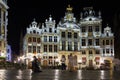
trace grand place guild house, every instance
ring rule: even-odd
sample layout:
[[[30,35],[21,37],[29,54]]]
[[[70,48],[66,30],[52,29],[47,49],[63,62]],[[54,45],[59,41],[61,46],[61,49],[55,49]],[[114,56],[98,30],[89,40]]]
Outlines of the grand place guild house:
[[[77,68],[82,68],[91,67],[98,68],[103,64],[105,64],[111,68],[113,67],[114,51],[114,35],[111,30],[111,29],[107,24],[103,30],[102,27],[102,22],[101,13],[100,11],[96,12],[94,11],[92,7],[88,7],[84,8],[82,12],[81,11],[79,20],[76,20],[72,11],[73,8],[69,6],[66,9],[65,16],[60,20],[58,24],[56,24],[56,21],[52,19],[52,18],[51,14],[48,19],[45,20],[45,23],[42,23],[40,26],[34,19],[33,21],[26,30],[26,33],[24,37],[23,48],[24,55],[23,53],[23,55],[25,59],[25,64],[29,65],[27,66],[31,65],[31,63],[33,56],[37,56],[37,58],[41,60],[41,65],[44,66],[52,66],[61,65],[61,61],[62,55],[64,55],[66,59],[66,65],[68,65],[68,56],[71,54],[73,54],[75,62]]]

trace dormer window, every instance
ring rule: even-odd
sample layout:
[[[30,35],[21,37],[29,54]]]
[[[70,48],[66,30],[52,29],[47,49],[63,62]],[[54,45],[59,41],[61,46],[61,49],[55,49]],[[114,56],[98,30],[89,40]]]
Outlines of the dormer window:
[[[89,21],[92,21],[92,18],[89,18]]]
[[[55,33],[57,33],[56,29],[54,32]]]
[[[36,32],[34,29],[33,31],[34,35]]]
[[[106,36],[109,36],[109,33],[106,33]]]
[[[44,32],[47,32],[45,28]]]

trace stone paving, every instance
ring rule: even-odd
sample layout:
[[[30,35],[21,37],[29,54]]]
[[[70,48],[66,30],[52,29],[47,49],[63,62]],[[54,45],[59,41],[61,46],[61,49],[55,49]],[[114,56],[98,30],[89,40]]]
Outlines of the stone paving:
[[[11,69],[7,70],[3,69],[0,69],[0,80],[120,80],[120,71],[103,70],[79,70],[72,72],[70,72],[66,70],[51,69],[47,69],[41,70],[43,71],[38,73],[34,73],[29,69],[23,70]]]

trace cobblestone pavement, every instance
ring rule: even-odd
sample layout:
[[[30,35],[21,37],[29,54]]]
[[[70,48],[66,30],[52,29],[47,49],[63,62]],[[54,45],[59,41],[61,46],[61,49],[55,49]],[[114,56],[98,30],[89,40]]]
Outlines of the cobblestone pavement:
[[[33,73],[30,69],[22,70],[11,69],[9,70],[1,69],[0,72],[0,80],[120,80],[120,71],[116,71],[104,70],[79,70],[72,72],[70,72],[66,70],[50,69],[46,69],[42,70],[42,72],[37,73]]]

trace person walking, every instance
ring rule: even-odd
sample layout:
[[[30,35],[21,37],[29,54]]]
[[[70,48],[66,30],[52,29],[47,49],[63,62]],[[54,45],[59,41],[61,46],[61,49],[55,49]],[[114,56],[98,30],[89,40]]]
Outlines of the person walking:
[[[40,66],[37,58],[35,57],[37,56],[33,56],[32,67],[32,71],[35,72],[43,72],[41,71],[39,66]]]
[[[65,55],[62,55],[61,62],[61,66],[62,70],[66,70],[66,66],[65,62],[66,60]]]

